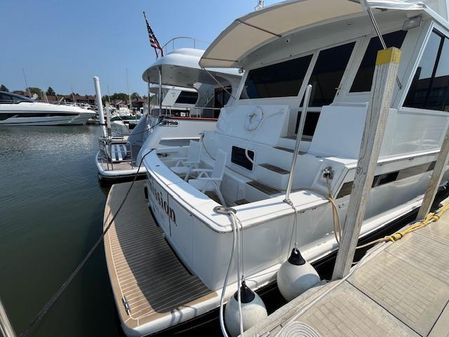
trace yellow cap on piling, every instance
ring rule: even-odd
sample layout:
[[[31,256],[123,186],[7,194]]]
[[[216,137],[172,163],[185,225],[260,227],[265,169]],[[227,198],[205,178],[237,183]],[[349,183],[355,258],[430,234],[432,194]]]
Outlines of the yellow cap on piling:
[[[391,63],[400,63],[401,53],[400,49],[393,47],[390,48],[378,51],[376,61],[376,65],[379,65]]]

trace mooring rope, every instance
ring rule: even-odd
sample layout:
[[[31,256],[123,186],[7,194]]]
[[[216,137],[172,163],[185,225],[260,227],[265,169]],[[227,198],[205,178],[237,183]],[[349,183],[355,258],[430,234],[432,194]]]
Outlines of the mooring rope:
[[[429,212],[425,217],[425,218],[403,229],[392,234],[376,240],[370,242],[356,247],[356,249],[366,248],[366,247],[382,242],[389,242],[387,241],[393,242],[397,241],[401,239],[406,235],[417,230],[425,227],[430,224],[439,220],[443,214],[449,210],[449,202],[448,202],[442,206],[435,212]]]
[[[63,293],[80,271],[85,265],[96,249],[101,242],[103,241],[104,237],[112,225],[115,219],[121,210],[129,195],[134,184],[137,179],[141,166],[145,157],[155,149],[152,149],[144,155],[141,160],[134,178],[127,191],[116,212],[111,219],[106,227],[103,231],[101,235],[83,259],[77,266],[74,270],[70,275],[59,288],[51,297],[49,301],[47,302],[19,336],[20,337],[26,337],[30,335],[30,334],[45,316],[58,300]]]

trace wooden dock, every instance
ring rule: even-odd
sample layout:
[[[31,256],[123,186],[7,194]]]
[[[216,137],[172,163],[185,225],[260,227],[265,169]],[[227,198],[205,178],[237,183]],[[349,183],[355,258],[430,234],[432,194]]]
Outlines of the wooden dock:
[[[449,211],[437,221],[406,235],[401,240],[381,244],[371,249],[358,265],[354,266],[345,278],[321,285],[308,291],[269,316],[267,320],[245,332],[243,336],[299,336],[322,337],[381,336],[423,336],[436,337],[449,336]]]
[[[173,325],[183,318],[175,319],[171,314],[185,306],[191,306],[200,301],[207,301],[217,295],[205,287],[203,283],[183,266],[165,240],[162,232],[155,222],[149,210],[144,197],[144,181],[136,181],[133,186],[124,204],[105,237],[104,244],[108,269],[115,300],[123,327],[126,334],[134,336],[143,335],[154,332],[149,325],[157,325],[156,321],[164,321],[169,320]],[[113,185],[107,199],[104,216],[104,225],[107,226],[118,209],[132,182]]]

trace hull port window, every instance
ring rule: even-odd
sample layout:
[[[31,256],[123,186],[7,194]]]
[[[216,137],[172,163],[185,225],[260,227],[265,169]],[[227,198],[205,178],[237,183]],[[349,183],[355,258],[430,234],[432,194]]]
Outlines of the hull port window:
[[[404,169],[383,174],[376,175],[373,180],[372,187],[373,188],[393,182],[398,181],[405,179],[428,172],[432,171],[435,166],[435,161],[423,164],[410,167]],[[348,182],[345,182],[337,195],[337,199],[351,194],[353,182],[352,181]]]
[[[283,62],[255,69],[249,71],[240,99],[252,99],[278,97],[293,97],[298,95],[301,86],[313,55],[308,55],[306,56]]]
[[[423,55],[415,74],[404,104],[404,106],[409,107],[424,109],[444,111],[449,111],[449,39],[434,30],[430,37]]]
[[[369,92],[371,89],[372,81],[374,73],[375,63],[377,52],[383,48],[380,42],[378,36],[371,38],[371,39],[351,87],[350,92]],[[401,48],[403,42],[405,38],[407,32],[402,30],[383,35],[384,41],[388,48],[392,47]]]

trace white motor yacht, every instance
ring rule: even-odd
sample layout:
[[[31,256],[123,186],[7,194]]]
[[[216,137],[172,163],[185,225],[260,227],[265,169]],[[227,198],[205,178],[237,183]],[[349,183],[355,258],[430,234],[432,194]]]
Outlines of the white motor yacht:
[[[279,3],[239,18],[223,31],[202,56],[200,63],[203,67],[236,67],[245,72],[232,104],[222,108],[216,130],[207,132],[199,143],[169,151],[161,148],[148,152],[143,161],[148,173],[147,187],[148,203],[161,230],[164,244],[174,251],[183,267],[170,271],[156,268],[146,272],[166,286],[158,294],[146,293],[136,302],[131,292],[121,288],[116,297],[122,299],[128,313],[120,316],[128,335],[147,335],[175,326],[219,307],[223,288],[228,285],[223,297],[228,300],[238,287],[236,263],[227,274],[236,233],[240,233],[241,270],[248,285],[254,290],[275,282],[277,272],[294,247],[298,247],[304,258],[313,263],[326,258],[338,249],[335,219],[344,220],[354,179],[371,90],[377,52],[382,46],[373,22],[360,2],[344,0],[294,0]],[[386,46],[400,48],[402,55],[382,147],[361,232],[363,238],[416,209],[421,202],[449,123],[449,31],[447,1],[381,1],[368,1]],[[313,88],[307,115],[302,116],[304,91],[310,83]],[[285,196],[290,173],[293,177],[292,191],[288,203]],[[178,158],[192,158],[182,173],[179,169]],[[193,276],[188,281],[171,282],[177,279],[177,273]],[[169,297],[175,290],[189,300],[182,301]],[[234,216],[223,214],[221,206],[233,207]],[[298,156],[296,170],[290,171],[294,156]],[[296,138],[300,139],[300,153],[295,153]],[[298,134],[298,125],[305,121],[303,132]],[[153,247],[152,255],[157,256],[161,247]]]
[[[205,50],[189,48],[182,48],[174,50],[165,56],[160,58],[143,73],[142,77],[149,85],[150,109],[149,113],[143,115],[128,137],[124,139],[114,139],[108,144],[103,143],[103,149],[98,152],[96,160],[100,180],[108,180],[127,179],[138,173],[145,174],[146,170],[142,163],[144,154],[155,148],[168,148],[188,145],[191,140],[198,140],[203,132],[214,130],[220,109],[224,104],[232,102],[232,96],[236,92],[241,76],[236,69],[203,69],[197,64]]]
[[[82,125],[95,115],[94,111],[85,109],[77,106],[61,105],[32,101],[33,100],[23,96],[7,92],[0,92],[0,125]]]

